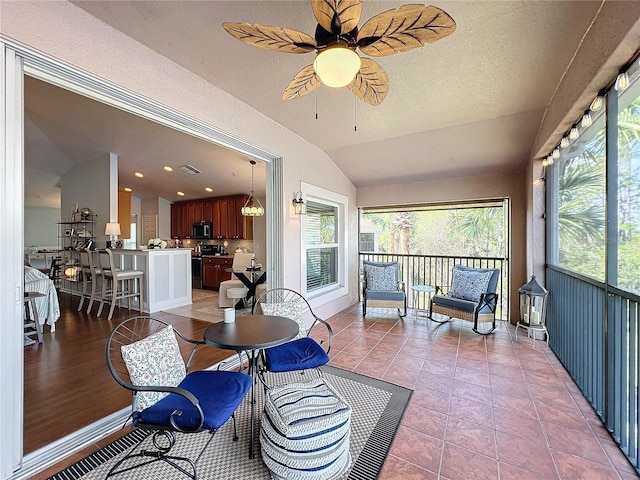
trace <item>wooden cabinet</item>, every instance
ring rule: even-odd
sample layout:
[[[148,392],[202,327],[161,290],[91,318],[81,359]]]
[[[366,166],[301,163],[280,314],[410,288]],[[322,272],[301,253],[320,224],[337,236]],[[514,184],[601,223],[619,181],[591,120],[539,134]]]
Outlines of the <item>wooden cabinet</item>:
[[[118,222],[120,225],[121,230],[120,239],[129,239],[131,236],[131,192],[118,189]]]
[[[171,237],[173,238],[177,237],[187,239],[191,238],[191,231],[192,223],[189,223],[188,212],[188,203],[176,203],[171,205]]]
[[[191,229],[193,224],[202,221],[212,222],[213,231],[212,238],[217,239],[253,239],[253,217],[242,217],[241,210],[247,199],[246,195],[214,198],[171,204],[171,236],[186,239],[191,238]]]
[[[233,259],[225,257],[203,257],[203,273],[202,282],[204,288],[219,290],[220,284],[223,281],[231,279],[233,273],[225,271],[231,268]]]

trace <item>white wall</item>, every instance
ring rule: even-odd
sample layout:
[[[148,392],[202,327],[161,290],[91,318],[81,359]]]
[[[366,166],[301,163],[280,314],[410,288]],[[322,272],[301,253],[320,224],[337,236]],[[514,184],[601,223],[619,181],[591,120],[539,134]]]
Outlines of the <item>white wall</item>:
[[[163,198],[158,197],[158,224],[159,238],[166,239],[171,239],[171,202]]]
[[[104,234],[106,225],[109,221],[110,203],[111,198],[109,181],[111,168],[109,155],[105,153],[104,157],[75,166],[63,175],[60,180],[61,192],[61,217],[71,217],[73,208],[77,204],[79,208],[88,207],[97,215],[93,234],[96,238],[96,248],[105,248],[108,237]]]
[[[57,247],[58,243],[58,227],[57,223],[60,217],[60,208],[25,207],[24,212],[24,240],[25,250],[30,250],[46,247]]]

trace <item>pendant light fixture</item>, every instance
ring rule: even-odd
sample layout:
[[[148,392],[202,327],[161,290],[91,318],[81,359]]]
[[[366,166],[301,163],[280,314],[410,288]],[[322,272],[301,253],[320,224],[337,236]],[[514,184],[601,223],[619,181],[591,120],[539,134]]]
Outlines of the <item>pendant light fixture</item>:
[[[240,211],[243,216],[260,216],[264,215],[264,209],[259,200],[255,198],[254,191],[254,166],[257,162],[253,160],[250,160],[251,168],[251,192],[249,197]]]

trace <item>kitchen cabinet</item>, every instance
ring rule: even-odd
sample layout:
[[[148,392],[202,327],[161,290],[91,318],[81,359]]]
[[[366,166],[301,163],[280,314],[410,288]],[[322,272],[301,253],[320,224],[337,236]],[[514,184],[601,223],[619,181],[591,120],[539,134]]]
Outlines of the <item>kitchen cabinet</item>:
[[[202,283],[204,288],[219,290],[220,284],[223,281],[231,279],[233,273],[226,271],[232,267],[232,257],[203,257],[202,261],[203,267]]]
[[[188,203],[175,203],[171,205],[171,238],[182,238],[186,239],[191,238],[191,229],[192,223],[188,223],[189,221],[187,212],[188,210]]]
[[[237,196],[212,198],[200,200],[175,203],[171,205],[171,238],[191,239],[192,224],[203,221],[212,222],[213,230],[212,239],[253,239],[253,217],[242,217],[241,210],[247,199],[246,194]]]

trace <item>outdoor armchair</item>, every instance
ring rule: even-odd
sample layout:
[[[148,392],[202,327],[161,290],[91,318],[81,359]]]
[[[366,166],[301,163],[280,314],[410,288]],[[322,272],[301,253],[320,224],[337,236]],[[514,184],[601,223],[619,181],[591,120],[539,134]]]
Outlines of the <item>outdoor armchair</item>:
[[[398,262],[379,262],[363,261],[363,316],[366,316],[367,311],[367,307],[396,308],[400,317],[405,317],[407,314],[407,301],[404,283],[398,280]]]

